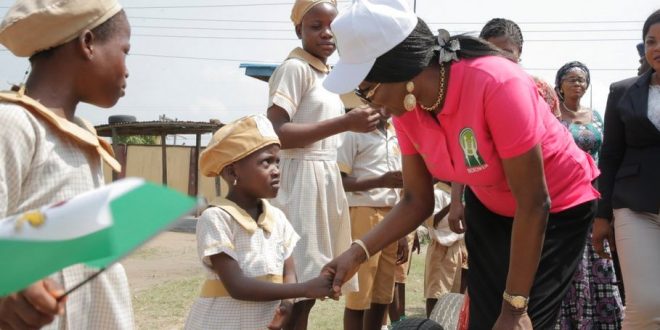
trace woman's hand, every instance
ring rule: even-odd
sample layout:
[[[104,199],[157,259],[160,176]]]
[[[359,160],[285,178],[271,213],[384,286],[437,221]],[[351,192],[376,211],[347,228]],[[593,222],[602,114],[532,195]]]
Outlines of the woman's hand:
[[[531,319],[527,313],[527,309],[520,310],[514,308],[505,301],[503,301],[502,304],[501,312],[493,327],[493,330],[533,330]]]
[[[321,271],[321,276],[329,276],[333,279],[332,284],[332,290],[335,295],[330,298],[337,299],[341,294],[341,286],[345,283],[358,271],[360,264],[367,260],[364,250],[356,244],[352,244],[349,249],[334,259],[329,263],[325,265]]]
[[[305,297],[315,299],[323,299],[328,296],[332,296],[332,282],[333,278],[330,274],[322,272],[319,276],[313,279],[307,281],[303,284],[305,287]]]
[[[611,252],[616,250],[613,227],[607,219],[597,217],[594,221],[592,231],[592,244],[595,251],[601,258],[607,259],[611,259],[611,255],[605,251],[605,240],[609,245]]]

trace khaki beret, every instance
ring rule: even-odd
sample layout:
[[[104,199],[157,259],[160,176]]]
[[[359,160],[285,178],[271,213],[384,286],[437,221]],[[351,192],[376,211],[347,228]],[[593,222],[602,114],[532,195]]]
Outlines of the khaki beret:
[[[207,147],[200,155],[199,166],[203,175],[211,177],[218,176],[224,168],[228,165],[246,157],[252,153],[266,146],[273,144],[280,145],[280,142],[269,120],[263,115],[252,115],[240,119],[224,126],[217,131],[213,136]]]
[[[322,3],[329,3],[336,7],[336,0],[296,0],[292,10],[291,17],[290,17],[295,26],[301,23],[304,16],[308,11],[316,5]]]
[[[92,29],[100,25],[119,12],[123,7],[115,0],[18,0],[7,12],[0,26],[0,43],[10,50],[15,55],[21,57],[29,57],[40,51],[46,50],[63,44],[74,39],[85,29]]]

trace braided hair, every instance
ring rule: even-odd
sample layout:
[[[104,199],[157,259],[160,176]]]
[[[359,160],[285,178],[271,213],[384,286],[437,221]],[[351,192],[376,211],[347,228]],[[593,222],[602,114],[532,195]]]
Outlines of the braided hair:
[[[479,37],[485,40],[505,36],[511,40],[519,48],[519,52],[522,53],[523,44],[524,40],[520,27],[514,22],[510,20],[503,18],[494,18],[489,21],[486,24],[482,29],[480,33]]]
[[[568,72],[576,68],[580,69],[586,74],[586,79],[587,89],[590,85],[590,72],[586,65],[581,62],[577,61],[573,61],[565,64],[558,70],[556,75],[555,82],[555,90],[560,99],[563,100],[563,94],[561,91],[561,84],[564,78]]]
[[[438,45],[438,39],[420,17],[416,26],[407,38],[384,54],[378,57],[365,79],[370,82],[387,83],[402,82],[410,80],[416,76],[434,61],[438,62],[439,52],[433,48]],[[497,56],[510,57],[489,43],[481,39],[465,35],[451,36],[449,40],[458,40],[461,48],[455,52],[459,59],[467,59],[485,56]]]

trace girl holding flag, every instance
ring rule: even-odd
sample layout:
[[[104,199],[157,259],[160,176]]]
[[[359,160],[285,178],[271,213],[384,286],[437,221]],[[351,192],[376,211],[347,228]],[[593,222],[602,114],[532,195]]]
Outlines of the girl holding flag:
[[[109,144],[97,136],[91,124],[75,116],[78,103],[83,102],[106,108],[112,107],[124,93],[128,75],[125,59],[130,47],[130,27],[126,16],[117,0],[23,0],[9,8],[0,26],[0,43],[17,56],[30,58],[31,69],[26,84],[0,94],[0,122],[4,123],[0,135],[0,219],[70,198],[103,185],[102,161],[107,162],[115,171],[120,169]],[[65,299],[57,299],[64,291],[98,271],[79,264],[64,269],[16,293],[0,298],[0,329],[33,329],[45,327],[49,329],[132,329],[134,325],[128,282],[123,267],[118,264],[109,268],[93,281],[72,293]]]

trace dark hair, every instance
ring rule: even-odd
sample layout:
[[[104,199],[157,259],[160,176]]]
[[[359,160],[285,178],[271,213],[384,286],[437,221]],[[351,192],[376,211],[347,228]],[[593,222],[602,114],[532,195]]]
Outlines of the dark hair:
[[[387,83],[408,81],[416,76],[434,60],[438,60],[438,51],[433,48],[438,45],[438,39],[431,31],[426,23],[420,18],[417,25],[407,38],[386,53],[377,58],[369,73],[364,80],[371,82],[376,82]],[[481,39],[465,35],[451,36],[450,40],[458,40],[460,44],[460,50],[456,51],[458,59],[464,59],[475,58],[485,56],[499,56],[508,57],[508,56],[490,44]]]
[[[642,40],[644,41],[649,31],[651,26],[655,24],[660,23],[660,9],[652,13],[646,20],[643,26],[642,33]]]
[[[563,95],[561,92],[561,84],[565,75],[571,70],[575,68],[578,68],[585,72],[586,78],[587,88],[590,84],[590,72],[586,65],[581,62],[577,61],[573,61],[565,64],[558,70],[555,79],[555,89],[559,98],[563,101]]]
[[[486,24],[482,29],[480,33],[479,37],[485,40],[498,37],[505,36],[511,40],[514,44],[518,46],[521,53],[522,51],[524,39],[520,27],[514,22],[510,20],[503,18],[494,18],[489,21]]]
[[[640,57],[644,57],[645,55],[645,47],[643,41],[642,43],[638,43],[636,46],[637,51]]]
[[[121,22],[127,19],[126,12],[122,10],[107,20],[91,30],[94,34],[97,40],[101,42],[107,41],[113,34],[115,34],[119,27]],[[34,54],[29,58],[30,62],[40,58],[47,58],[51,56],[61,45],[38,52]]]

